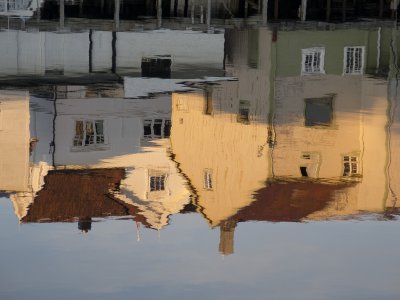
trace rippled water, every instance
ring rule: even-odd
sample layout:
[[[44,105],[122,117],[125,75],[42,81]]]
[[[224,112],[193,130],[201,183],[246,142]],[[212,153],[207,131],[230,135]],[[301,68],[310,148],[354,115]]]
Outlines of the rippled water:
[[[320,299],[396,299],[400,296],[398,259],[400,243],[395,233],[399,230],[400,154],[399,70],[398,63],[400,32],[392,25],[356,24],[334,28],[316,27],[312,29],[252,26],[244,28],[218,27],[211,30],[193,29],[122,30],[89,29],[83,21],[81,30],[11,29],[0,31],[0,200],[0,299]]]

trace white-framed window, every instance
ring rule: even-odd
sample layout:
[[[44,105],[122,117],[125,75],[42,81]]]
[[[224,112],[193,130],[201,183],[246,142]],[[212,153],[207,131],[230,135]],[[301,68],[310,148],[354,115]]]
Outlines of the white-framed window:
[[[360,171],[359,156],[351,155],[344,155],[343,158],[343,175],[341,176],[348,177],[360,175]]]
[[[356,46],[358,47],[345,47],[344,50],[344,66],[343,73],[346,74],[363,74],[364,55],[365,49],[364,51],[365,48],[361,46]]]
[[[104,128],[104,120],[75,120],[75,134],[73,144],[74,147],[86,147],[94,145],[105,145]]]
[[[212,190],[213,188],[213,173],[211,169],[205,169],[203,172],[203,188],[207,190]]]
[[[162,119],[156,118],[158,119],[145,119],[143,122],[143,137],[145,138],[152,139],[163,138],[167,138],[170,136],[172,124],[170,119]]]
[[[302,49],[302,75],[313,74],[325,74],[324,65],[325,48],[323,47],[316,47],[312,48]]]
[[[161,192],[166,190],[167,180],[168,176],[166,172],[159,170],[149,170],[148,176],[149,180],[149,187],[148,189],[150,193]]]

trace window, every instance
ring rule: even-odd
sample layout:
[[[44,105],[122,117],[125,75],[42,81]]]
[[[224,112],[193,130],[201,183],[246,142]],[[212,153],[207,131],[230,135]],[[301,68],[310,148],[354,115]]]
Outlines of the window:
[[[203,180],[204,178],[203,187],[204,189],[211,190],[213,189],[213,185],[212,170],[210,169],[205,169],[203,173]]]
[[[345,47],[344,50],[344,74],[362,74],[363,72],[363,59],[364,47]]]
[[[300,172],[303,178],[304,177],[308,177],[307,168],[308,167],[302,166],[300,168]]]
[[[75,135],[73,145],[76,147],[82,147],[99,144],[105,144],[104,131],[104,120],[86,120],[84,121],[80,120],[75,122]]]
[[[324,66],[324,62],[325,48],[319,47],[321,48],[314,48],[302,49],[302,74],[323,74],[325,73]]]
[[[359,165],[359,160],[358,156],[349,156],[345,155],[347,156],[343,156],[343,176],[347,177],[359,175],[360,174]]]
[[[204,92],[205,101],[204,114],[208,115],[212,115],[213,111],[213,105],[212,96],[212,92],[209,90],[207,88]]]
[[[143,137],[146,138],[153,138],[157,139],[162,138],[167,138],[170,136],[172,124],[171,125],[171,120],[167,119],[145,119],[143,122]]]
[[[306,103],[305,112],[305,126],[309,127],[318,126],[328,126],[332,124],[333,114],[333,97],[325,97],[323,98],[313,98],[305,99],[305,105]]]
[[[239,105],[239,111],[237,117],[237,122],[242,123],[248,124],[249,122],[250,103],[250,101],[244,100],[240,100]]]
[[[156,175],[150,176],[150,192],[163,191],[165,190],[165,185],[166,175],[162,174],[163,175]]]
[[[143,57],[142,60],[141,65],[142,73],[142,77],[152,77],[167,78],[171,78],[171,63],[172,63],[170,55],[159,55],[161,56],[149,57]]]

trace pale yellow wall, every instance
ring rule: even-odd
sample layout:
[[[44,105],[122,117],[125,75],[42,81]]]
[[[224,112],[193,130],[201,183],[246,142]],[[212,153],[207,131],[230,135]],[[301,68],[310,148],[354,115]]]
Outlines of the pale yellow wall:
[[[247,65],[247,55],[237,55],[248,52],[248,31],[237,31],[229,42],[233,50],[228,73],[238,77],[238,81],[227,81],[206,87],[209,91],[212,99],[213,111],[211,115],[205,114],[206,97],[202,90],[188,93],[173,93],[172,122],[173,126],[171,136],[172,152],[176,155],[175,159],[184,174],[188,177],[198,196],[197,200],[203,214],[209,221],[211,226],[215,226],[247,205],[254,201],[253,193],[264,186],[270,172],[269,149],[267,144],[268,130],[268,116],[270,108],[271,74],[271,32],[265,29],[257,29],[259,44],[259,54],[257,69]],[[249,101],[249,124],[238,123],[239,104],[241,100]],[[204,189],[204,173],[206,169],[212,172],[213,190]]]
[[[29,122],[29,97],[27,92],[22,92],[0,91],[0,190],[13,191],[27,191],[29,188],[29,143],[30,139]]]
[[[382,211],[384,198],[387,191],[386,167],[388,154],[386,126],[388,121],[387,108],[387,84],[383,81],[355,76],[324,75],[317,77],[305,77],[281,78],[276,81],[276,109],[274,119],[276,145],[273,151],[273,168],[275,177],[284,177],[301,178],[300,166],[307,166],[311,162],[302,158],[303,153],[308,153],[319,157],[315,173],[311,171],[309,175],[320,180],[337,181],[349,181],[348,177],[343,177],[343,165],[342,156],[348,154],[359,154],[360,160],[359,167],[361,176],[353,181],[355,186],[336,192],[333,202],[324,210],[308,217],[314,219],[357,213],[361,211]],[[305,98],[320,98],[327,95],[333,95],[333,121],[330,127],[305,127]]]
[[[389,150],[388,147],[388,135],[386,129],[389,119],[387,112],[388,106],[388,89],[387,82],[364,78],[362,84],[363,89],[362,92],[363,103],[362,124],[364,150],[363,157],[363,178],[358,195],[358,208],[361,210],[373,210],[381,211],[384,207],[387,194],[388,181],[387,178],[387,166]]]
[[[275,100],[276,104],[274,123],[276,138],[276,146],[273,152],[274,172],[275,177],[301,177],[300,166],[306,166],[311,162],[302,158],[302,153],[310,153],[319,156],[319,165],[313,177],[321,179],[339,179],[343,173],[342,158],[343,154],[356,153],[361,154],[362,147],[360,127],[361,119],[359,112],[361,108],[362,86],[361,80],[359,76],[348,77],[332,75],[328,75],[316,78],[309,76],[278,79],[275,84],[276,88]],[[325,97],[333,94],[333,120],[331,126],[305,127],[305,99]]]
[[[268,125],[264,122],[250,122],[250,124],[242,124],[237,122],[237,115],[232,112],[217,111],[212,116],[203,114],[203,107],[205,99],[201,92],[173,94],[173,111],[172,118],[173,128],[171,138],[172,150],[182,171],[190,180],[198,195],[198,201],[203,213],[213,226],[232,215],[239,209],[251,203],[254,199],[252,195],[255,191],[263,187],[268,176],[269,166],[268,147],[264,148],[268,134]],[[206,168],[212,170],[213,184],[213,190],[204,189],[203,173]],[[235,90],[235,82],[230,82],[222,85],[227,92]],[[187,111],[177,110],[176,104],[184,102],[187,107]],[[260,119],[268,113],[264,111],[258,115],[254,115],[254,119]]]

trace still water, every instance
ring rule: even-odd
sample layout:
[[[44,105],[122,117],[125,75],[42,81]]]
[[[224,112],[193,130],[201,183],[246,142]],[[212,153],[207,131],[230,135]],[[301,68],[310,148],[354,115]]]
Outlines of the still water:
[[[400,31],[393,26],[356,24],[336,28],[316,27],[312,29],[254,26],[250,28],[174,29],[112,31],[103,29],[51,30],[7,29],[0,32],[0,221],[0,299],[354,299],[396,299],[400,298],[399,233],[400,154],[399,67]]]

